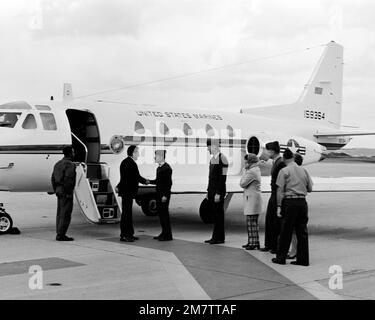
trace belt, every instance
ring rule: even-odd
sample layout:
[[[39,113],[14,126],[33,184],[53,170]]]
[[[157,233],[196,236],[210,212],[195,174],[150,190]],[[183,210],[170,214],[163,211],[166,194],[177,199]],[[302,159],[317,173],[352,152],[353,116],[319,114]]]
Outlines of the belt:
[[[290,199],[305,199],[305,195],[287,195],[283,198]]]

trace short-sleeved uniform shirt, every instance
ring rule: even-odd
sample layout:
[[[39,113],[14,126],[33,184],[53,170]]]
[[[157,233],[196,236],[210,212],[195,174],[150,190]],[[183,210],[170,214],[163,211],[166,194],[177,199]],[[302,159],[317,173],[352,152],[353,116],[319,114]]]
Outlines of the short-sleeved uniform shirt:
[[[290,162],[284,169],[280,170],[276,183],[284,197],[287,196],[306,196],[307,193],[312,191],[313,183],[309,174],[303,167],[299,166],[294,162]]]

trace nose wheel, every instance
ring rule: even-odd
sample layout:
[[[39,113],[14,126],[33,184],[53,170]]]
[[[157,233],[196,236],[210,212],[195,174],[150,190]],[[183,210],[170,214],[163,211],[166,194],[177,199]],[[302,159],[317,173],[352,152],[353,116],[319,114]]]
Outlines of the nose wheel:
[[[3,234],[8,233],[13,227],[13,221],[10,215],[7,213],[6,212],[1,203],[0,206],[0,235]]]

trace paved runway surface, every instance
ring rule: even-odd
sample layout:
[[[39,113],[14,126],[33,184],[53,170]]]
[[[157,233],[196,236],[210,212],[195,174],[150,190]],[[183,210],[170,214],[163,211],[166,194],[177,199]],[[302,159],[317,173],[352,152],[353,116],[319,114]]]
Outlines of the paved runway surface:
[[[175,241],[169,242],[153,241],[152,236],[159,234],[160,229],[157,217],[146,217],[135,206],[134,219],[136,234],[140,236],[140,240],[132,244],[118,242],[119,225],[94,225],[87,223],[75,207],[69,234],[77,240],[70,243],[55,242],[55,197],[42,194],[22,193],[18,194],[0,193],[1,201],[5,203],[8,212],[12,214],[15,225],[21,229],[22,235],[6,235],[0,237],[0,299],[375,299],[375,193],[344,193],[310,194],[309,199],[309,220],[311,266],[307,267],[273,265],[270,261],[273,255],[256,251],[246,251],[240,248],[246,241],[246,234],[244,217],[241,211],[241,195],[235,195],[226,214],[226,244],[217,246],[202,244],[211,234],[211,226],[202,223],[197,213],[202,196],[191,195],[174,196],[171,202],[172,224]],[[374,164],[357,163],[340,164],[325,162],[307,167],[313,175],[330,176],[350,175],[357,176],[375,176]],[[330,290],[328,284],[330,277],[329,268],[334,265],[340,266],[343,271],[343,290]],[[30,266],[40,266],[43,271],[43,290],[33,290],[29,289]],[[262,241],[264,219],[263,215],[260,220]],[[263,195],[265,205],[269,195]]]

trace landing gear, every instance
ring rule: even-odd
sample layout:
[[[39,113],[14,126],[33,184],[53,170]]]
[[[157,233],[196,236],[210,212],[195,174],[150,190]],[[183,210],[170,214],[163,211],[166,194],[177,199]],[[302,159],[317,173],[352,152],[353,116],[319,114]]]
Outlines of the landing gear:
[[[204,223],[209,224],[213,223],[213,217],[209,206],[209,202],[208,199],[205,198],[201,203],[199,210],[200,217],[201,219]]]
[[[141,206],[143,213],[147,216],[156,216],[157,214],[157,208],[156,201],[156,197],[151,195],[147,195],[149,196],[144,196],[136,202]]]
[[[10,229],[11,231],[13,227],[13,221],[9,214],[7,213],[3,207],[3,204],[0,203],[0,235],[3,234],[9,233]]]

